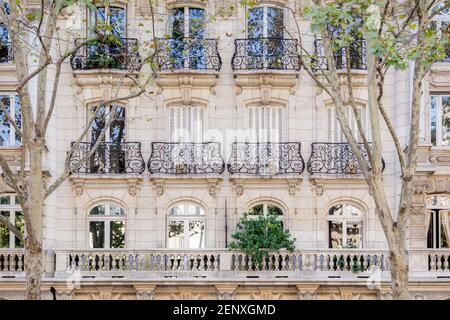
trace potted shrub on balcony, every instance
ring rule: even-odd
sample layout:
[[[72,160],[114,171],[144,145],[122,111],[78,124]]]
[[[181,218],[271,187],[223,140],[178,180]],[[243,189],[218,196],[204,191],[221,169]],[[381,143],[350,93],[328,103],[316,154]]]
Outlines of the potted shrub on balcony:
[[[123,60],[124,50],[123,43],[121,38],[115,35],[111,34],[105,35],[99,35],[98,38],[88,43],[88,53],[86,63],[86,68],[91,69],[100,68],[120,69],[122,64],[120,60]]]
[[[251,259],[252,263],[248,267],[249,271],[257,269],[261,270],[267,268],[267,263],[271,264],[275,263],[269,259],[269,254],[285,249],[291,252],[295,249],[294,238],[292,238],[288,230],[284,230],[282,224],[275,215],[259,216],[255,219],[253,216],[249,216],[246,212],[236,225],[237,231],[231,237],[236,240],[230,243],[230,249],[244,251],[247,256]]]

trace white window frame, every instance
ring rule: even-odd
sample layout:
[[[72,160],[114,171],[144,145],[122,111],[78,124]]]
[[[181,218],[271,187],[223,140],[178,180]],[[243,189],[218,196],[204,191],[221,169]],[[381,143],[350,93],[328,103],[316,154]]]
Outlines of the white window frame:
[[[245,27],[247,38],[249,35],[250,30],[249,32],[248,26],[249,22],[248,18],[250,13],[250,10],[259,8],[263,8],[263,33],[262,37],[267,39],[268,35],[268,19],[267,21],[268,13],[268,8],[272,8],[277,9],[283,11],[283,29],[287,28],[286,27],[286,11],[284,8],[271,4],[262,4],[256,7],[248,8],[247,9],[248,14],[246,16]],[[285,33],[286,33],[284,29],[282,37],[284,37]]]
[[[9,115],[15,122],[15,102],[16,96],[18,100],[18,96],[16,92],[0,92],[0,97],[9,96],[10,106],[9,105],[10,111]],[[14,126],[8,121],[9,127],[10,127],[9,140],[8,145],[0,146],[0,148],[20,148],[22,145],[22,140],[20,137],[20,144],[16,146],[15,136],[16,130]],[[20,110],[21,110],[20,100],[19,102]],[[23,122],[23,117],[22,120]]]
[[[124,233],[124,247],[127,248],[127,216],[125,208],[115,203],[109,202],[105,202],[103,203],[99,203],[91,207],[88,212],[87,225],[87,247],[94,249],[115,249],[111,247],[110,222],[113,221],[119,221],[124,223],[125,230]],[[104,230],[104,240],[105,238],[104,248],[91,248],[90,233],[90,222],[104,222],[105,227]],[[95,208],[103,205],[105,206],[105,215],[91,215],[91,211]],[[110,215],[111,206],[115,206],[123,210],[124,214],[122,215]]]
[[[326,106],[325,111],[326,128],[326,132],[327,142],[334,143],[346,143],[348,142],[342,130],[339,122],[336,116],[336,110],[334,106]],[[356,107],[358,111],[362,114],[361,121],[367,139],[370,143],[371,139],[370,116],[366,106],[357,105]],[[350,126],[351,130],[356,138],[357,142],[362,143],[362,139],[359,133],[358,127],[356,122],[356,118],[354,117],[353,110],[351,106],[345,106],[347,112],[346,116]]]
[[[195,106],[191,105],[187,106],[181,105],[174,105],[167,108],[167,129],[168,141],[176,143],[176,142],[183,143],[193,142],[200,143],[204,142],[206,128],[207,111],[205,106]],[[187,140],[184,138],[186,134],[190,137]],[[180,140],[180,133],[184,136]],[[176,134],[177,130],[183,130]]]
[[[365,247],[364,240],[364,233],[365,235],[364,228],[366,223],[364,218],[365,216],[364,210],[360,207],[350,202],[344,202],[339,202],[335,203],[328,207],[327,212],[327,240],[328,244],[330,240],[330,234],[329,223],[330,221],[334,222],[338,222],[342,223],[342,246],[345,248],[347,245],[347,224],[350,222],[361,222],[360,247],[354,249],[361,249]],[[343,212],[342,216],[338,216],[330,215],[329,212],[331,208],[338,205],[342,205],[342,212]],[[361,216],[354,216],[350,215],[347,209],[348,206],[352,206],[361,212]],[[328,248],[330,249],[336,249],[334,248]],[[328,247],[330,246],[327,244]]]
[[[206,229],[206,210],[201,206],[199,204],[187,201],[185,201],[172,205],[169,210],[167,214],[166,233],[167,249],[179,249],[200,250],[206,248],[206,236],[207,238]],[[203,246],[202,248],[189,248],[189,221],[199,221],[203,222],[204,229],[203,232],[204,233]],[[169,224],[174,221],[183,222],[183,248],[173,248],[169,247]],[[197,215],[187,215],[189,214],[175,215],[171,214],[172,209],[179,205],[192,205],[197,207],[202,210],[203,214]]]
[[[14,225],[16,225],[16,211],[18,211],[22,212],[22,217],[23,215],[22,209],[20,205],[15,203],[16,194],[0,194],[0,197],[4,197],[9,196],[10,198],[10,204],[0,204],[0,211],[8,211],[9,213],[9,222]],[[13,232],[9,231],[9,250],[10,249],[16,249],[15,245],[15,241],[16,237]],[[26,234],[26,229],[24,229],[24,237]],[[8,248],[4,248],[0,247],[0,251],[2,249],[8,249]]]
[[[285,141],[287,136],[286,131],[286,107],[282,106],[266,105],[258,105],[256,106],[248,106],[246,113],[246,122],[248,127],[249,137],[249,142],[258,143],[264,143],[268,142],[279,143]],[[261,121],[263,122],[263,126],[261,126]]]
[[[431,124],[432,118],[431,114],[432,110],[432,100],[434,96],[436,99],[436,144],[433,146],[438,147],[449,148],[450,146],[450,145],[446,145],[443,144],[443,140],[442,123],[443,118],[442,101],[443,97],[448,97],[450,100],[450,92],[447,94],[435,94],[431,93],[430,96],[430,104],[429,113],[430,111],[429,123],[430,141],[432,144],[431,137],[431,132],[432,128]],[[449,143],[450,144],[450,140]]]
[[[249,206],[247,212],[249,211],[253,208],[260,205],[263,205],[263,214],[261,215],[247,215],[248,218],[252,220],[257,220],[260,216],[264,216],[265,217],[269,216],[268,210],[268,206],[270,206],[277,207],[282,213],[282,215],[272,215],[276,217],[276,220],[282,222],[283,226],[284,227],[285,227],[284,220],[285,215],[285,211],[281,206],[274,202],[270,201],[260,201]]]
[[[91,27],[93,27],[95,22],[96,25],[97,23],[97,12],[95,11],[99,8],[105,8],[105,25],[110,25],[110,8],[120,8],[124,10],[125,12],[125,32],[123,36],[125,38],[127,37],[128,31],[128,10],[127,5],[118,3],[111,3],[105,2],[105,3],[100,5],[100,4],[95,6],[96,10],[94,11],[93,11],[88,8],[87,11],[87,16],[88,18],[86,22],[87,24],[88,32],[91,32]]]
[[[125,105],[119,104],[114,104],[116,105],[111,105],[105,106],[105,109],[109,108],[109,110],[107,110],[108,114],[105,119],[105,125],[109,120],[111,109],[111,107],[120,107],[124,109],[125,111],[124,125],[125,127],[125,134],[122,142],[126,142],[127,140],[127,136],[128,132],[127,127],[127,111],[128,111]],[[96,111],[93,109],[100,107],[100,105],[92,105],[88,107],[87,112],[87,123],[88,125],[91,119],[92,121],[92,117],[96,117]],[[102,142],[111,142],[111,135],[110,137],[111,131],[111,126],[109,126],[106,130],[104,137],[104,141]],[[92,143],[92,123],[91,126],[87,135],[86,136],[86,142],[88,142]]]

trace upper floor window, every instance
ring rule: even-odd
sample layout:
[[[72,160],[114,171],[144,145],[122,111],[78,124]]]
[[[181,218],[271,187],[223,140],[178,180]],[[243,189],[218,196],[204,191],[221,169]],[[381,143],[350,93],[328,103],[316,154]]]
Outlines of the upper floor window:
[[[173,248],[200,249],[205,247],[205,210],[201,207],[194,203],[188,202],[183,202],[173,207],[169,210],[168,221],[168,248]]]
[[[2,108],[0,108],[0,146],[9,147],[14,147],[21,146],[21,139],[20,134],[16,131],[15,127],[11,124],[7,117],[4,113]],[[14,120],[18,127],[21,128],[22,126],[22,119],[21,108],[19,98],[16,94],[11,93],[11,94],[0,93],[0,103],[3,104],[10,118]]]
[[[254,106],[248,108],[248,119],[249,131],[251,142],[273,142],[275,143],[283,141],[284,117],[284,108],[276,106]]]
[[[109,203],[105,203],[97,206],[90,210],[88,219],[89,221],[89,244],[90,248],[125,248],[125,210],[117,205]]]
[[[450,146],[450,95],[431,95],[430,112],[430,121],[431,139],[431,143],[435,146]]]
[[[172,9],[171,20],[171,28],[172,38],[176,39],[187,38],[202,39],[205,34],[205,13],[204,9],[194,8],[185,6],[187,7],[180,7]]]
[[[0,63],[3,63],[8,62],[12,60],[12,49],[7,28],[4,24],[0,23]]]
[[[0,215],[5,218],[18,229],[24,234],[25,230],[24,224],[24,220],[21,207],[17,196],[13,194],[9,195],[0,195]],[[14,234],[7,229],[4,225],[0,224],[0,248],[22,248],[24,244],[21,240],[17,238]]]
[[[203,142],[205,119],[205,108],[198,106],[172,106],[168,108],[169,118],[169,140],[172,142]]]
[[[329,248],[337,249],[348,248],[362,248],[362,237],[363,215],[362,211],[354,205],[347,203],[340,203],[332,206],[328,211],[328,222],[329,244]]]
[[[91,142],[94,143],[96,142],[105,126],[108,122],[109,116],[110,118],[114,112],[115,114],[115,119],[111,122],[110,126],[106,130],[105,134],[102,140],[106,142],[120,143],[125,141],[126,128],[125,127],[125,108],[121,106],[115,105],[107,106],[101,105],[101,106],[92,108],[92,112],[95,114],[95,118],[91,126]],[[100,107],[100,110],[96,109]]]
[[[110,34],[114,35],[118,37],[125,37],[127,24],[126,19],[126,9],[121,7],[107,5],[105,6],[100,6],[95,9],[90,11],[89,23],[90,31],[101,32],[101,33]]]
[[[272,7],[266,6],[262,6],[264,7],[251,8],[248,13],[247,28],[247,32],[248,38],[283,38],[284,32],[284,13],[283,9],[279,8]]]
[[[333,143],[348,142],[341,128],[339,121],[337,120],[334,107],[326,107],[326,119],[327,141]],[[370,128],[370,122],[369,115],[365,107],[361,106],[357,106],[357,114],[360,118],[361,124],[368,140],[371,141]],[[346,109],[346,116],[350,126],[351,131],[358,142],[363,142],[357,126],[356,118],[353,111],[352,107],[348,106]]]

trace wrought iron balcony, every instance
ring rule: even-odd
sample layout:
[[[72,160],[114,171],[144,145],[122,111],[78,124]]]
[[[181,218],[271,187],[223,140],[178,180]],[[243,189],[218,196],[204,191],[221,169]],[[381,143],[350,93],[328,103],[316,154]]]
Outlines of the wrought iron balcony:
[[[360,174],[362,173],[358,162],[349,144],[347,143],[312,143],[312,152],[307,164],[307,169],[310,174]],[[367,161],[369,163],[367,151],[363,144],[359,144],[360,149],[364,157]],[[382,166],[382,170],[384,170],[385,164],[383,159]]]
[[[177,143],[153,142],[151,156],[148,165],[148,169],[150,173],[155,173],[175,175],[186,174],[221,174],[224,170],[225,166],[224,161],[220,152],[220,143],[216,142],[198,143]]]
[[[95,44],[82,45],[71,57],[72,70],[108,69],[139,71],[141,64],[141,59],[138,50],[138,40],[134,38],[121,38],[118,45],[117,43],[111,44],[99,42]],[[83,39],[78,39],[74,42],[76,47],[82,43]]]
[[[347,61],[346,49],[342,48],[335,53],[334,54],[334,59],[337,70],[346,70],[349,65],[350,69],[357,70],[367,70],[366,59],[366,43],[364,39],[359,39],[352,44],[349,49],[350,51],[349,53],[350,61]],[[313,61],[313,70],[324,70],[328,69],[328,63],[324,53],[323,43],[321,39],[315,39],[315,51],[316,61]]]
[[[12,46],[10,42],[0,42],[0,63],[5,63],[13,61],[13,53]]]
[[[233,143],[231,159],[228,165],[228,171],[232,174],[268,175],[285,174],[299,174],[303,172],[304,168],[304,161],[301,152],[301,144],[296,142],[274,143],[269,142],[265,143],[249,143]]]
[[[235,51],[232,60],[232,67],[234,71],[245,70],[293,70],[298,71],[300,68],[300,61],[299,56],[298,43],[296,39],[270,38],[254,38],[250,39],[235,39]]]
[[[69,166],[75,170],[73,172],[91,174],[126,174],[130,173],[137,174],[142,174],[145,169],[145,163],[141,153],[141,142],[124,142],[120,143],[108,142],[102,142],[92,156],[81,162],[80,166],[77,168],[76,166],[80,161],[84,159],[93,146],[93,143],[85,142],[80,142],[71,155]]]
[[[185,38],[175,39],[159,38],[157,41],[157,45],[156,64],[160,70],[209,70],[218,72],[221,68],[222,62],[218,50],[218,39],[203,39]]]

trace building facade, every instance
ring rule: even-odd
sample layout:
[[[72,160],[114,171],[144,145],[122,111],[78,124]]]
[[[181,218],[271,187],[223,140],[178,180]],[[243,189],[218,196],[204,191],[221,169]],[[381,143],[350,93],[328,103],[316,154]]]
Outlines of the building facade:
[[[89,33],[89,26],[104,20],[122,39],[127,52],[107,49],[112,58],[103,64],[92,58],[92,52],[106,52],[103,47],[84,46],[63,65],[55,114],[48,131],[45,164],[49,182],[63,172],[66,155],[72,144],[87,125],[92,127],[72,156],[74,162],[88,152],[106,122],[99,117],[90,122],[93,109],[104,115],[114,107],[118,115],[106,133],[97,152],[46,200],[44,221],[45,277],[43,283],[44,298],[51,298],[50,288],[55,287],[57,299],[391,299],[387,244],[369,190],[335,118],[333,103],[300,66],[297,21],[302,34],[303,45],[320,55],[320,40],[309,32],[308,23],[301,14],[303,2],[281,0],[263,1],[252,9],[237,5],[235,10],[222,10],[233,2],[158,0],[154,12],[157,17],[154,30],[148,2],[141,0],[121,0],[102,7],[95,14],[84,8],[68,8],[57,22],[63,28],[69,27],[82,37]],[[448,122],[450,103],[450,59],[435,63],[424,84],[418,166],[414,192],[415,213],[409,221],[408,238],[411,295],[415,299],[450,299],[450,258],[449,241],[450,189],[450,126]],[[276,214],[295,239],[296,251],[272,254],[262,270],[255,269],[246,254],[228,250],[237,222],[244,212],[259,215]],[[148,84],[148,94],[102,107],[98,102],[113,96],[125,65],[137,63],[151,40],[153,30],[164,48],[160,55],[161,68],[155,80]],[[383,101],[403,145],[407,144],[413,73],[411,68],[405,71],[388,71]],[[23,244],[0,226],[0,298],[15,299],[24,297]],[[335,57],[337,67],[344,70],[350,62],[354,79],[353,86],[363,124],[370,130],[366,111],[367,91],[364,40],[360,41],[350,55],[352,60],[345,62],[344,55]],[[0,94],[12,118],[20,122],[20,106],[15,93],[15,68],[10,45],[0,48]],[[382,132],[385,188],[393,212],[398,205],[401,182],[395,148],[385,127]],[[21,154],[20,139],[2,117],[0,150],[17,169]],[[21,212],[14,195],[4,182],[0,185],[0,213],[23,229]],[[124,79],[117,96],[125,96],[136,91],[133,79]],[[150,72],[149,64],[133,73],[135,77]],[[435,18],[437,24],[445,23],[450,17],[444,13]],[[8,45],[8,34],[1,31],[1,41]]]

